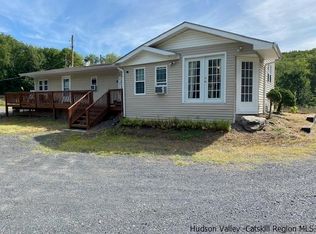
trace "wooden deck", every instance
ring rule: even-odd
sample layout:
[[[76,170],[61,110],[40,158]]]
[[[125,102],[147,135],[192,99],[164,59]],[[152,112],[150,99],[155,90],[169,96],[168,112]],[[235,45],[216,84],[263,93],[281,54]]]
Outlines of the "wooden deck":
[[[56,118],[56,109],[63,109],[67,111],[68,115],[69,128],[79,128],[88,129],[94,126],[103,120],[107,116],[113,115],[117,116],[123,114],[123,93],[122,89],[111,89],[102,95],[99,99],[94,102],[93,97],[93,91],[56,91],[34,92],[14,92],[6,93],[5,96],[6,114],[8,117],[9,113],[8,108],[11,107],[15,109],[27,109],[31,110],[44,109],[53,110],[54,118]]]
[[[53,109],[51,110],[60,109],[67,109],[90,91],[44,91],[42,92],[10,92],[5,94],[6,112],[7,117],[8,115],[8,108],[11,107],[17,109]],[[89,96],[90,102],[93,103],[93,97],[92,92]]]

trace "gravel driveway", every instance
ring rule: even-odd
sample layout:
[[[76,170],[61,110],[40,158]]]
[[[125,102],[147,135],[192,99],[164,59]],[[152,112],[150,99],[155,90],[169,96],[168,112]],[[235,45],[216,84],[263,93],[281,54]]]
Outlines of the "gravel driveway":
[[[242,170],[235,166],[197,165],[183,167],[175,166],[168,160],[159,160],[131,157],[99,157],[87,154],[42,155],[33,151],[34,142],[11,136],[0,136],[0,233],[70,233],[190,233],[190,228],[208,227],[210,232],[219,232],[219,225],[235,225],[243,229],[248,225],[310,225],[316,223],[316,160],[302,161],[289,165],[266,165],[253,170]],[[218,227],[213,230],[209,227]]]

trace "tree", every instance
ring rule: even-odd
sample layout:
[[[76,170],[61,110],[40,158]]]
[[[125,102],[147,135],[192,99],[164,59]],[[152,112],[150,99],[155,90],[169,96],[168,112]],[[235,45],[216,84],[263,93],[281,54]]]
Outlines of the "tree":
[[[276,63],[276,85],[277,87],[291,90],[295,95],[297,99],[297,104],[302,106],[309,105],[316,105],[316,101],[315,97],[316,93],[316,48],[311,50],[301,51],[294,51],[283,53],[282,59]]]
[[[84,58],[85,63],[86,62],[88,62],[92,65],[93,64],[99,64],[100,62],[100,58],[97,56],[93,54],[90,54]]]
[[[276,89],[272,89],[267,93],[267,97],[270,101],[270,106],[268,119],[269,118],[270,120],[272,112],[272,106],[275,104],[277,104],[281,101],[282,97],[280,92]]]
[[[277,112],[279,112],[280,113],[283,106],[292,107],[296,105],[296,100],[295,96],[290,90],[286,89],[279,89],[278,91],[280,92],[281,96],[281,100],[278,104]]]
[[[72,53],[71,49],[67,48],[63,48],[61,52],[61,57],[63,58],[64,62],[64,67],[70,67],[71,65]],[[74,67],[79,66],[83,66],[83,59],[81,55],[75,52],[74,53]]]
[[[114,53],[110,53],[108,54],[104,57],[102,58],[101,63],[108,64],[112,64],[117,61],[117,60],[121,57]]]

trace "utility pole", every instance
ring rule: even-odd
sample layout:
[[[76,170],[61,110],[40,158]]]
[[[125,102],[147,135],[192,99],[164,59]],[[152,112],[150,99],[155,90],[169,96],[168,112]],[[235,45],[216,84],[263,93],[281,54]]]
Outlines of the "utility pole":
[[[71,35],[71,54],[72,52],[71,57],[71,67],[74,67],[74,37],[75,36]]]

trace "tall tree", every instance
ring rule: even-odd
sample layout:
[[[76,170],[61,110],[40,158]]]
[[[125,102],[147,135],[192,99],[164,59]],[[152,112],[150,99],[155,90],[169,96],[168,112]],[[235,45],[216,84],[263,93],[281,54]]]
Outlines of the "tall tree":
[[[101,63],[108,64],[112,64],[117,61],[117,60],[121,57],[114,53],[108,53],[110,54],[106,54],[104,58],[103,56]]]
[[[91,64],[89,65],[98,64],[100,63],[100,58],[97,56],[93,54],[88,54],[90,55],[87,55],[84,59],[85,62],[89,62]]]

